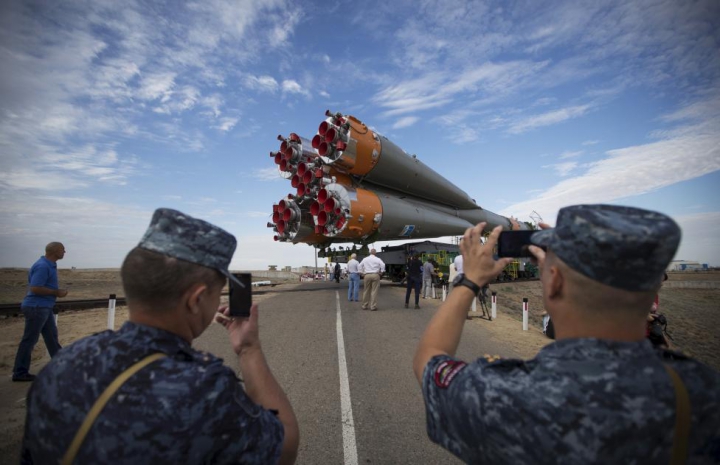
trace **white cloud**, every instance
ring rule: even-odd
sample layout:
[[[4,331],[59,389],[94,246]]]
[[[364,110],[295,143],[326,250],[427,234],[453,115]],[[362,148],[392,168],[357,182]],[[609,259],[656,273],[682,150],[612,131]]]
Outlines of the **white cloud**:
[[[268,92],[272,93],[277,91],[279,87],[278,83],[273,77],[265,75],[263,76],[254,76],[250,75],[245,77],[244,85],[250,89],[262,92]]]
[[[42,172],[35,170],[16,169],[9,171],[4,171],[0,172],[0,186],[11,189],[36,189],[50,191],[60,191],[86,187],[88,183],[80,180],[65,176],[53,176],[52,173]]]
[[[584,153],[584,151],[580,150],[582,151],[566,151],[562,153],[559,155],[559,159],[563,159],[574,158],[578,157]]]
[[[585,203],[607,203],[629,198],[720,170],[720,133],[716,132],[720,124],[720,115],[715,115],[702,123],[692,126],[686,126],[667,132],[670,136],[662,140],[646,144],[607,151],[605,158],[587,165],[587,170],[582,174],[562,181],[546,190],[540,195],[504,209],[504,214],[524,215],[536,209],[544,218],[554,217],[558,210],[564,206]]]
[[[582,145],[585,146],[589,146],[598,144],[601,141],[597,140],[589,140],[582,142],[581,146]]]
[[[318,96],[319,95],[325,98],[330,98],[330,94],[327,92],[322,90],[318,92]]]
[[[293,80],[284,80],[282,83],[282,89],[284,93],[300,94],[308,96],[309,92],[303,88],[300,84]]]
[[[503,63],[485,63],[463,71],[441,71],[429,72],[418,78],[402,82],[385,88],[373,97],[373,103],[389,109],[385,114],[389,116],[440,107],[452,102],[458,95],[467,93],[474,96],[485,97],[503,95],[513,91],[524,82],[527,78],[546,66],[547,62],[516,61]]]
[[[175,84],[176,73],[170,72],[164,72],[166,73],[149,74],[141,79],[139,87],[136,94],[138,98],[151,101],[168,97]]]
[[[538,128],[555,124],[584,115],[590,109],[590,105],[578,105],[559,109],[544,113],[523,118],[513,123],[508,130],[508,133],[517,134]]]
[[[533,106],[545,106],[553,103],[557,101],[557,99],[553,97],[545,97],[543,98],[538,99],[534,102]]]
[[[201,102],[203,106],[209,109],[213,117],[219,117],[222,112],[220,108],[224,105],[224,101],[223,97],[219,94],[213,94],[203,97],[202,102]]]
[[[276,22],[270,33],[269,40],[271,46],[276,47],[283,45],[287,42],[288,38],[293,34],[295,28],[302,18],[301,10],[297,9],[287,9],[284,13],[282,18]]]
[[[578,166],[578,162],[566,162],[562,163],[549,165],[544,165],[543,168],[553,168],[557,174],[563,177],[567,176]]]
[[[397,129],[409,127],[415,124],[419,119],[418,117],[414,117],[410,116],[408,117],[404,117],[398,120],[392,127],[393,129]]]
[[[226,132],[234,128],[240,118],[224,117],[219,119],[218,123],[215,127],[221,131]]]
[[[183,86],[182,88],[176,91],[167,92],[161,99],[162,104],[152,110],[158,113],[169,114],[182,112],[193,108],[200,97],[200,93],[199,90],[192,86]]]

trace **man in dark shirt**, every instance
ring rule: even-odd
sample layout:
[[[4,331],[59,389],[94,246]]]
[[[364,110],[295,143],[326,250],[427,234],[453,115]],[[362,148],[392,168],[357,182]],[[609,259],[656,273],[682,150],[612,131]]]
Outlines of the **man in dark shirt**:
[[[419,309],[419,299],[422,282],[423,265],[417,253],[413,253],[407,263],[406,268],[406,281],[407,287],[405,299],[405,308],[408,308],[411,292],[414,288],[415,294],[415,309]]]
[[[53,312],[54,305],[57,297],[65,297],[69,291],[59,288],[57,268],[57,261],[63,259],[66,252],[63,244],[59,242],[50,242],[45,249],[45,255],[41,257],[33,264],[28,273],[28,291],[21,305],[21,310],[25,318],[25,326],[24,333],[17,352],[13,372],[12,380],[16,382],[31,381],[35,380],[35,375],[29,373],[32,351],[41,333],[51,358],[54,357],[61,348],[59,341],[56,323]]]
[[[599,464],[642,463],[720,463],[720,373],[675,351],[655,350],[645,338],[646,316],[665,271],[680,243],[680,229],[672,219],[659,213],[634,208],[605,205],[581,205],[560,209],[554,230],[541,223],[544,230],[532,235],[530,251],[538,260],[543,291],[543,305],[553,319],[557,341],[543,348],[533,360],[500,360],[490,357],[467,363],[455,357],[465,319],[465,310],[484,284],[493,279],[512,259],[493,259],[493,251],[502,227],[494,228],[484,246],[479,240],[484,224],[468,229],[461,244],[466,280],[457,284],[426,329],[415,355],[414,370],[425,397],[428,437],[468,463]]]
[[[27,397],[27,415],[22,450],[23,463],[84,463],[278,463],[294,463],[298,445],[298,427],[291,405],[269,369],[259,341],[257,305],[253,306],[249,318],[231,318],[225,306],[217,315],[221,293],[227,278],[234,279],[227,269],[237,244],[235,238],[222,229],[174,210],[158,209],[139,245],[130,252],[122,265],[121,272],[130,319],[118,332],[106,331],[78,341],[64,349],[40,372]],[[191,343],[217,317],[226,328],[244,380],[244,389],[234,371],[213,355],[192,349]],[[99,399],[107,399],[103,407]]]

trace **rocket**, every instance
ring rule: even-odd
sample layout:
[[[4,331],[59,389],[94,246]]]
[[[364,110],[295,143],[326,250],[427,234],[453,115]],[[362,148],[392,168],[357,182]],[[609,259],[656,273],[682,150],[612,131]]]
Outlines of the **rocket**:
[[[317,134],[310,140],[293,133],[287,137],[277,136],[281,143],[279,151],[270,153],[282,177],[289,179],[294,191],[273,205],[272,221],[266,225],[273,229],[275,241],[310,244],[322,247],[335,242],[371,243],[379,240],[420,239],[464,234],[465,229],[486,221],[488,229],[500,225],[507,229],[528,229],[526,224],[483,209],[464,191],[388,139],[353,116],[327,111],[325,120],[320,123]]]

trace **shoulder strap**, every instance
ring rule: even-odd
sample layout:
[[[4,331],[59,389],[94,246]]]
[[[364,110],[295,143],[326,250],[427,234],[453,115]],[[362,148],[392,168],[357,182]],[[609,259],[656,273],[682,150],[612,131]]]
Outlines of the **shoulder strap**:
[[[61,463],[63,465],[70,465],[74,460],[87,434],[104,407],[117,390],[131,377],[146,366],[153,362],[167,356],[162,353],[154,353],[137,362],[123,372],[109,385],[95,402],[82,423],[64,456]]]
[[[672,381],[675,393],[676,404],[675,425],[675,431],[670,465],[678,465],[686,463],[688,455],[688,444],[691,422],[691,408],[689,396],[686,388],[682,380],[674,369],[668,364],[663,364]]]

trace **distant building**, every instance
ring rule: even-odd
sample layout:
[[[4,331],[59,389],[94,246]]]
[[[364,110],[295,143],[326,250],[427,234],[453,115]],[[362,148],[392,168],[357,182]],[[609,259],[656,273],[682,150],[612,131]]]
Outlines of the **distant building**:
[[[673,260],[668,267],[666,271],[693,271],[708,270],[708,264],[702,264],[696,261],[680,260]]]

